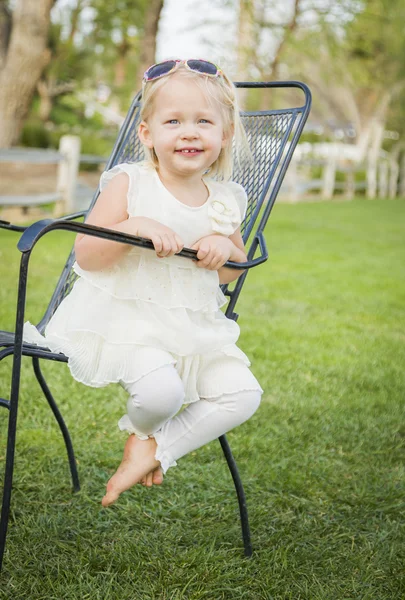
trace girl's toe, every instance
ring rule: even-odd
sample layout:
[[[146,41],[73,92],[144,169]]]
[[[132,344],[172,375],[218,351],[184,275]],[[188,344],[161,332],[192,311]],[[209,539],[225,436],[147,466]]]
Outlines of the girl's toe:
[[[108,491],[104,497],[103,497],[101,502],[103,507],[105,507],[109,506],[115,502],[118,499],[119,495],[118,493],[109,492]]]
[[[162,484],[163,480],[163,473],[161,468],[159,466],[153,473],[153,484],[158,485]]]

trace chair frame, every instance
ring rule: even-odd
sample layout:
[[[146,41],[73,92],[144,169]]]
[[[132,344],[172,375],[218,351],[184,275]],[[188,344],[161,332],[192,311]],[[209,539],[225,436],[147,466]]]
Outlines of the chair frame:
[[[47,233],[54,230],[66,230],[137,246],[153,249],[152,241],[75,221],[78,217],[84,217],[88,211],[82,211],[56,220],[48,219],[39,221],[27,227],[17,226],[0,220],[0,227],[22,233],[17,246],[21,254],[19,276],[15,333],[0,332],[0,361],[7,356],[13,355],[10,400],[0,397],[0,407],[6,408],[9,412],[6,460],[0,526],[0,571],[3,561],[10,509],[14,464],[17,420],[22,356],[28,356],[32,358],[35,375],[61,430],[65,443],[74,492],[79,491],[80,486],[73,447],[69,432],[40,368],[39,358],[68,363],[66,355],[54,353],[45,348],[23,342],[23,332],[29,260],[36,243]],[[249,269],[265,262],[268,257],[263,231],[275,202],[285,174],[309,114],[311,103],[311,92],[305,84],[295,81],[279,82],[236,82],[236,88],[299,88],[305,95],[304,105],[293,108],[245,113],[249,116],[269,116],[291,112],[291,121],[284,134],[268,176],[262,189],[259,202],[243,234],[246,243],[258,218],[259,222],[249,246],[246,263],[225,263],[228,268],[245,269],[232,291],[223,285],[224,292],[230,298],[225,315],[236,321],[238,317],[234,309]],[[249,558],[252,554],[252,548],[245,494],[240,476],[226,436],[222,435],[219,440],[234,482],[238,499],[245,556]],[[139,94],[133,101],[106,166],[106,171],[115,164],[135,111],[139,108]],[[42,331],[52,315],[58,295],[66,282],[74,257],[71,253],[43,317],[37,327]],[[179,255],[195,259],[196,251],[184,248]],[[98,188],[93,199],[92,206],[99,194]],[[258,249],[261,254],[255,258]]]

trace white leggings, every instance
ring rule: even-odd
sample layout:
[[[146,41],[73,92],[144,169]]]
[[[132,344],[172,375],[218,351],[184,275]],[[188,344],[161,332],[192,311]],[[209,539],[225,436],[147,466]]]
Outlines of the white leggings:
[[[134,383],[120,383],[130,394],[127,404],[127,413],[119,422],[119,428],[135,434],[143,440],[153,436],[157,443],[156,459],[160,461],[163,471],[166,472],[169,467],[176,465],[176,460],[222,435],[251,417],[259,406],[261,395],[261,389],[252,389],[223,394],[213,398],[203,398],[188,405],[178,414],[184,403],[184,390],[182,382],[174,366],[167,365],[150,373]],[[259,387],[254,385],[255,379],[246,366],[238,364],[238,370],[246,369],[247,381],[253,382],[252,387]]]

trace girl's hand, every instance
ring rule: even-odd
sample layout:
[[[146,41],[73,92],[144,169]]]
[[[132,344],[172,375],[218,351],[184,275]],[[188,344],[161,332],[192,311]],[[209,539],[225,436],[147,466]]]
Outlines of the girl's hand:
[[[197,250],[197,258],[199,259],[196,265],[201,268],[205,268],[211,270],[218,270],[230,259],[234,246],[233,242],[228,238],[221,235],[211,235],[200,239],[197,243],[192,246],[192,249]]]
[[[134,235],[146,238],[151,240],[153,244],[158,257],[168,257],[178,253],[183,249],[184,244],[178,234],[168,227],[161,224],[153,219],[145,217],[130,217],[128,221],[132,221],[136,225]]]

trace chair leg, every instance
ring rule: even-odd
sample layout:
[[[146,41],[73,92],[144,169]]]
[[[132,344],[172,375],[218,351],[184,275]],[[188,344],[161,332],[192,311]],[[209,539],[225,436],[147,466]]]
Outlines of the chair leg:
[[[252,557],[252,549],[246,499],[241,479],[233,456],[228,442],[225,435],[218,437],[223,451],[235,485],[238,499],[240,514],[245,557]]]
[[[19,377],[19,371],[12,386],[14,390],[11,395],[11,400],[9,406],[9,416],[7,441],[6,460],[4,479],[4,484],[0,522],[0,572],[1,572],[7,533],[11,499],[15,452],[17,418],[18,410],[18,384],[15,383]]]
[[[78,492],[80,489],[80,484],[72,442],[66,425],[41,371],[38,357],[33,357],[33,366],[35,374],[43,392],[51,408],[62,433],[64,439],[67,452],[74,492]]]

